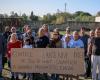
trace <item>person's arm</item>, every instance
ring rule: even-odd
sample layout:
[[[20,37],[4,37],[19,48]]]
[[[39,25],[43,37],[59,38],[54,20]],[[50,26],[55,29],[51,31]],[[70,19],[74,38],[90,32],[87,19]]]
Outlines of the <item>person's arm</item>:
[[[92,43],[88,44],[88,50],[87,48],[88,52],[87,50],[87,55],[91,55],[92,54],[91,50],[92,52]]]
[[[93,44],[92,40],[88,40],[88,44],[87,53],[88,56],[92,54],[92,51],[91,53]]]
[[[46,49],[50,43],[50,41],[48,37],[46,41],[47,43]]]
[[[8,41],[7,48],[7,52],[6,56],[9,61],[11,51],[10,50],[10,45]]]
[[[7,43],[10,41],[11,35],[9,35],[7,41]]]

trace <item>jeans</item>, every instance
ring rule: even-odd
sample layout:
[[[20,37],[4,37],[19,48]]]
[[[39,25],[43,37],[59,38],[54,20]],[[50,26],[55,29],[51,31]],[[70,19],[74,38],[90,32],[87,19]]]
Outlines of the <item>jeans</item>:
[[[59,74],[52,74],[51,77],[52,80],[59,80]]]
[[[92,68],[92,79],[95,80],[100,80],[100,56],[93,55],[91,56]],[[97,77],[97,66],[99,71],[98,75],[98,79],[96,79]]]
[[[2,54],[0,52],[0,73],[2,73]]]
[[[86,58],[85,61],[86,73],[86,77],[90,77],[91,75],[91,56],[90,56]]]

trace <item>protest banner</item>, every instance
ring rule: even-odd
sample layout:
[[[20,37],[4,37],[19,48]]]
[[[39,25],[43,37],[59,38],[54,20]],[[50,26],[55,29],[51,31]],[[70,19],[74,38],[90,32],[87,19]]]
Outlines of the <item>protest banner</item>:
[[[15,48],[17,49],[12,49],[12,54],[11,61],[12,65],[11,63],[11,68],[13,72],[18,72],[33,73],[49,73],[64,74],[69,74],[76,75],[83,74],[85,70],[84,69],[84,50],[79,48],[71,48],[73,49],[69,48],[68,49],[66,48],[67,49],[61,48],[35,48],[31,49]]]

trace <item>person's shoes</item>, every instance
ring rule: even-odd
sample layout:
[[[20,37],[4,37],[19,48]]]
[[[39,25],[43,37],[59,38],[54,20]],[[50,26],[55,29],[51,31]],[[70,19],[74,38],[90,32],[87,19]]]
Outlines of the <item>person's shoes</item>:
[[[0,74],[0,80],[4,78],[3,77],[1,73]]]
[[[24,74],[23,79],[25,79],[27,77],[26,74]]]

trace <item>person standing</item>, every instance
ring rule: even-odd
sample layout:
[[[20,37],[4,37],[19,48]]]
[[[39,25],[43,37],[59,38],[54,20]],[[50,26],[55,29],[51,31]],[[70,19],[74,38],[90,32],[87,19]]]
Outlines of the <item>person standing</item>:
[[[14,48],[21,48],[22,47],[22,43],[19,39],[18,41],[17,34],[16,33],[12,33],[9,41],[7,45],[7,56],[10,69],[11,67],[11,54],[14,54],[12,53],[11,53],[11,49]],[[12,75],[11,80],[19,80],[18,75],[18,73],[15,73],[11,71],[12,73]]]
[[[58,33],[57,32],[53,32],[51,37],[50,42],[48,46],[50,48],[62,48],[62,42],[60,38]]]
[[[5,31],[2,35],[4,40],[4,46],[5,50],[4,48],[4,54],[2,56],[3,59],[2,60],[3,64],[2,62],[3,65],[3,69],[5,65],[6,62],[7,64],[6,52],[7,54],[7,41],[10,34],[11,34],[9,26],[7,26],[5,27]]]
[[[60,34],[60,32],[58,28],[56,28],[52,31],[55,32],[59,34],[59,38],[62,39],[63,35]]]
[[[91,38],[91,41],[88,47],[88,55],[90,55],[92,50],[91,60],[92,64],[92,78],[93,80],[100,80],[100,27],[99,27],[97,28],[96,28],[95,32],[95,36],[92,40]],[[97,66],[99,71],[98,75],[98,79],[97,78]]]
[[[73,34],[73,39],[71,39],[70,44],[70,48],[84,48],[84,43],[83,42],[79,37],[79,33],[76,31],[74,31]]]
[[[33,48],[33,45],[29,43],[31,43],[31,42],[30,38],[26,37],[24,40],[23,48]],[[32,80],[33,78],[33,77],[32,73],[24,73],[24,75],[25,79],[28,75],[28,80]]]
[[[89,68],[89,60],[87,56],[87,52],[88,42],[89,35],[86,34],[86,30],[85,27],[82,27],[80,30],[80,39],[83,41],[84,45],[84,54],[85,66],[86,70],[85,74],[85,78],[87,78],[91,76],[91,74]]]
[[[60,36],[58,32],[53,32],[50,40],[50,44],[47,46],[50,48],[62,48],[62,42],[59,36]],[[54,80],[59,80],[59,74],[51,74],[51,79]]]
[[[0,35],[0,80],[2,77],[2,68],[3,70],[2,65],[2,56],[4,53],[4,46],[3,41],[3,37],[4,36]]]
[[[62,39],[60,40],[65,41],[65,37],[66,35],[70,35],[71,39],[74,37],[71,35],[71,31],[70,27],[67,27],[66,30],[66,34],[62,36]]]
[[[14,33],[16,33],[17,37],[18,40],[22,40],[22,34],[17,33],[17,31],[16,27],[12,27],[11,30],[11,34]],[[10,34],[7,40],[8,43],[9,41],[11,36]]]
[[[40,28],[38,33],[38,37],[36,41],[36,47],[39,48],[46,48],[48,46],[49,42],[49,39],[46,35],[45,37],[45,33],[44,28]]]
[[[87,54],[87,59],[88,59],[87,62],[87,67],[88,65],[87,70],[87,74],[90,74],[86,77],[91,77],[91,54]],[[89,46],[91,43],[91,41],[94,37],[94,31],[92,29],[89,33],[88,44]],[[88,53],[88,47],[87,49],[87,53]],[[92,53],[92,49],[91,52],[89,53]]]
[[[62,41],[62,48],[70,48],[71,42],[70,43],[71,39],[70,35],[66,34],[65,39],[66,40]]]
[[[36,46],[36,48],[46,48],[49,44],[49,39],[45,34],[44,28],[40,28],[38,32],[38,36],[35,42]],[[47,73],[43,73],[43,75],[45,79],[46,80],[48,80],[48,74]],[[37,74],[39,78],[40,75],[41,74]]]

